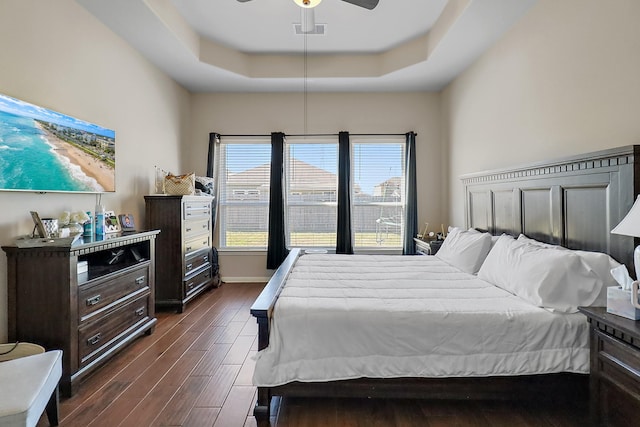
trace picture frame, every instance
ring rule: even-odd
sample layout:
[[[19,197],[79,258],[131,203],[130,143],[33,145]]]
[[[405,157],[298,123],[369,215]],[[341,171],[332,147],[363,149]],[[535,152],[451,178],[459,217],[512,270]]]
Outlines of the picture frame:
[[[35,211],[30,211],[31,216],[34,223],[35,224],[33,233],[34,237],[46,238],[47,234],[44,226],[40,218],[38,213]],[[38,235],[37,237],[36,235],[36,231]]]
[[[109,234],[110,233],[116,233],[121,231],[121,227],[117,217],[113,211],[105,211],[105,233]]]
[[[94,193],[115,192],[116,176],[116,148],[115,131],[71,116],[0,93],[0,128],[11,129],[10,137],[3,140],[3,161],[0,165],[0,191],[24,191],[42,193],[54,192],[75,193]],[[47,173],[40,174],[31,172],[43,164],[47,165]],[[78,166],[70,169],[69,164]]]
[[[132,214],[121,214],[118,216],[120,223],[120,224],[122,231],[131,231],[135,230],[135,226],[134,217]]]

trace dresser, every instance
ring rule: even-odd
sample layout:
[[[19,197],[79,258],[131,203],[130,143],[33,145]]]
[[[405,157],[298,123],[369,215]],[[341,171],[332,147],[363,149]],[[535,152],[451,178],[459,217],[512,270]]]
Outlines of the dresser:
[[[581,307],[580,311],[587,316],[590,328],[590,407],[593,424],[599,426],[628,426],[640,414],[640,321],[633,321],[607,312],[605,307]]]
[[[70,396],[80,381],[107,361],[129,343],[139,336],[152,333],[156,323],[154,300],[154,280],[155,240],[158,231],[110,234],[98,238],[94,236],[75,240],[46,241],[46,246],[36,247],[2,246],[7,256],[8,288],[8,341],[23,341],[36,343],[48,349],[59,349],[63,351],[63,372],[59,388],[65,396]]]
[[[187,303],[211,287],[219,286],[220,282],[217,267],[213,262],[212,245],[212,225],[213,197],[202,196],[145,195],[146,227],[161,230],[157,243],[156,282],[156,303],[158,307],[164,306],[175,307],[179,313],[183,312]]]

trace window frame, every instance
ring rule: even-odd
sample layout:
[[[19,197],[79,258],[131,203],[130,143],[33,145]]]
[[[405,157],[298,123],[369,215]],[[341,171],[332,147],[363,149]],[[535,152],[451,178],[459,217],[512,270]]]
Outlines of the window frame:
[[[334,250],[337,240],[337,201],[338,179],[338,142],[337,137],[330,136],[324,137],[285,137],[285,154],[284,165],[285,175],[284,179],[285,185],[285,218],[286,240],[287,248],[308,248]],[[294,202],[290,203],[289,197],[301,192],[291,190],[293,182],[288,173],[293,156],[291,150],[297,145],[324,145],[333,146],[335,153],[335,173],[314,165],[312,165],[335,175],[335,192],[325,191],[316,195],[327,195],[329,200],[320,200],[319,202],[307,201]],[[335,220],[333,224],[335,232],[332,245],[296,244],[292,244],[292,234],[289,210],[291,206],[299,207],[330,206],[335,210]],[[302,198],[304,194],[298,194]]]
[[[351,175],[351,204],[352,218],[351,222],[353,247],[355,252],[364,253],[362,252],[402,251],[403,247],[403,237],[406,224],[404,224],[404,214],[406,207],[406,167],[405,163],[406,151],[406,138],[404,135],[366,136],[356,136],[350,136],[350,145],[351,163],[350,167]],[[401,151],[400,156],[400,166],[401,172],[399,188],[400,192],[400,202],[378,201],[374,201],[367,203],[358,200],[356,196],[355,190],[358,185],[355,178],[358,167],[354,164],[357,162],[356,149],[356,145],[371,145],[373,146],[378,145],[398,145]],[[399,240],[398,245],[390,246],[383,246],[379,245],[371,246],[362,246],[358,244],[356,225],[354,221],[356,208],[365,206],[386,207],[399,207],[400,211],[400,228],[397,233]],[[379,240],[377,226],[376,228],[376,241]],[[381,182],[382,183],[393,178],[391,177]],[[372,193],[370,197],[375,197]]]
[[[218,152],[219,159],[219,169],[216,179],[218,179],[218,219],[217,223],[218,249],[224,251],[266,251],[268,242],[268,222],[269,200],[268,195],[264,201],[261,193],[258,189],[259,195],[253,195],[248,193],[253,190],[245,189],[236,189],[232,190],[234,194],[242,192],[243,199],[229,201],[227,198],[228,188],[227,187],[228,175],[225,174],[226,170],[226,162],[221,160],[226,154],[227,146],[236,145],[263,145],[268,148],[267,164],[270,164],[271,158],[271,140],[269,135],[262,137],[224,137],[220,142],[220,148]],[[226,227],[228,219],[226,215],[227,211],[226,207],[233,206],[242,206],[244,205],[262,206],[266,207],[267,219],[265,233],[264,246],[231,246],[227,245],[227,232]],[[269,184],[269,176],[266,183]],[[257,233],[262,232],[257,229]]]
[[[405,167],[406,141],[404,136],[357,136],[350,135],[351,205],[352,216],[351,220],[352,237],[354,252],[386,252],[395,253],[403,249],[402,237],[404,233],[404,212],[406,208],[406,172]],[[335,250],[335,242],[331,245],[323,245],[291,244],[292,231],[289,222],[289,206],[307,206],[328,205],[334,207],[336,214],[335,221],[336,239],[337,241],[337,200],[338,178],[338,135],[322,137],[285,137],[284,182],[285,224],[287,249],[295,247]],[[218,152],[219,168],[216,179],[218,179],[218,221],[216,229],[219,251],[266,251],[268,243],[268,228],[269,202],[268,191],[263,198],[263,192],[258,189],[235,189],[233,193],[243,191],[243,200],[231,201],[227,197],[227,183],[228,175],[224,176],[226,163],[220,159],[226,155],[227,146],[240,144],[247,145],[254,144],[267,146],[269,153],[267,163],[271,162],[271,136],[258,136],[256,137],[225,137],[220,142],[220,148]],[[294,198],[301,196],[300,191],[291,191],[291,180],[287,173],[291,156],[291,147],[298,144],[326,144],[334,146],[336,151],[335,175],[336,179],[335,193],[329,191],[329,201],[309,203],[289,203],[290,195]],[[379,201],[363,202],[356,197],[358,184],[355,178],[357,169],[356,149],[359,144],[371,145],[380,144],[389,144],[398,145],[401,150],[401,167],[400,202]],[[388,207],[395,206],[399,207],[402,217],[399,232],[399,244],[392,246],[362,246],[358,244],[355,211],[364,206]],[[226,233],[228,206],[234,206],[251,205],[266,207],[267,226],[264,246],[228,246]]]

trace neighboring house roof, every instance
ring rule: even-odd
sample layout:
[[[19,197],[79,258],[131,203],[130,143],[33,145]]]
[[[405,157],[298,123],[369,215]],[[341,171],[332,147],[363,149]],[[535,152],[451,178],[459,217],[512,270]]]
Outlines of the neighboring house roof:
[[[269,163],[236,173],[229,173],[227,177],[227,186],[230,187],[254,188],[267,187],[268,189],[270,178],[270,164]]]
[[[297,159],[291,159],[289,166],[289,176],[291,181],[289,184],[290,191],[303,193],[322,192],[335,192],[337,188],[337,175],[318,167]],[[227,186],[241,188],[268,188],[270,179],[270,164],[264,164],[241,172],[229,174],[227,178]],[[360,193],[360,188],[357,184],[354,189],[356,193]]]
[[[373,196],[388,196],[393,195],[393,193],[399,190],[401,186],[401,177],[392,177],[378,184],[374,187]]]

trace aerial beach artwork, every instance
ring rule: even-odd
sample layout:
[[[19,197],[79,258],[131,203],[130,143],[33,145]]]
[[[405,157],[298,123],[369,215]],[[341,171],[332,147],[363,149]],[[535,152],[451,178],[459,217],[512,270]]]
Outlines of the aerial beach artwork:
[[[115,132],[111,130],[41,107],[7,96],[0,94],[0,190],[47,192],[115,192]]]

